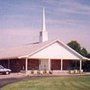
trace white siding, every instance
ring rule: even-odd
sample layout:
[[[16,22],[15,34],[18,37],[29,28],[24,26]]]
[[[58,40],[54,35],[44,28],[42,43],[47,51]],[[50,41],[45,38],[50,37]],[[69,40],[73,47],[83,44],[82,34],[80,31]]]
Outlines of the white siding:
[[[57,59],[80,59],[78,57],[73,54],[73,53],[66,49],[57,42],[55,43],[40,51],[36,53],[29,57],[32,58],[44,58]]]

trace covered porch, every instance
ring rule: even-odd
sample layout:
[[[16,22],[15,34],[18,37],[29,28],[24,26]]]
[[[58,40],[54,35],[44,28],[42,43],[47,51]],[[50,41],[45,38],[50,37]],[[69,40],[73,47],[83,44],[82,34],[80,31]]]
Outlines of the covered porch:
[[[75,60],[61,59],[30,59],[26,58],[25,61],[25,69],[24,69],[27,74],[28,71],[35,70],[40,70],[38,71],[42,70],[40,71],[44,70],[43,71],[47,70],[52,72],[56,72],[54,73],[59,72],[66,72],[64,71],[68,72],[70,70],[77,70],[82,71],[82,60]]]
[[[4,67],[9,68],[13,71],[11,72],[23,72],[27,74],[29,74],[33,71],[48,71],[49,73],[49,71],[55,74],[57,73],[61,74],[59,73],[65,72],[66,72],[66,73],[70,71],[68,70],[77,70],[82,71],[83,69],[82,64],[83,66],[83,61],[81,60],[65,59],[45,59],[47,58],[43,59],[45,58],[41,59],[40,58],[38,59],[24,58],[22,59],[12,59],[4,60],[0,60],[0,65],[1,63]]]

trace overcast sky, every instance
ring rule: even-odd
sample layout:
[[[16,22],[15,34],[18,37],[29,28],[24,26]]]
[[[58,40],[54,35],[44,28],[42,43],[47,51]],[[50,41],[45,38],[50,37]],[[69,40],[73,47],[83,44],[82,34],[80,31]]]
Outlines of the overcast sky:
[[[49,40],[57,38],[66,43],[70,42],[72,40],[76,40],[80,43],[82,47],[85,47],[89,52],[90,50],[90,12],[90,0],[0,0],[0,48],[9,47],[18,46],[29,43],[38,41],[39,39],[39,32],[42,28],[42,11],[43,7],[45,7],[46,17],[46,26],[47,30],[49,33]]]

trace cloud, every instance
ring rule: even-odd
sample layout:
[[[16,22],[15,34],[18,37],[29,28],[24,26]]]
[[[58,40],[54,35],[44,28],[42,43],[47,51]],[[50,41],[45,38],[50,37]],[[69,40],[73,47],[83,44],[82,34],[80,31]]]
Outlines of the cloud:
[[[64,2],[65,8],[62,9],[62,11],[66,12],[79,14],[90,15],[90,6],[83,4],[75,2],[72,3],[70,2],[66,4]]]
[[[45,2],[51,6],[53,6],[51,7],[55,10],[54,11],[58,12],[71,13],[77,14],[90,15],[90,6],[85,4],[83,4],[79,2],[76,0],[47,0],[43,1]],[[52,11],[52,13],[53,13],[53,12]]]
[[[46,23],[47,23],[49,29],[51,27],[53,29],[57,29],[58,27],[58,31],[60,28],[68,29],[79,30],[79,31],[88,30],[89,32],[90,25],[89,27],[90,23],[89,21],[80,20],[76,19],[71,19],[67,18],[69,19],[60,19],[62,20],[58,19],[48,19]]]

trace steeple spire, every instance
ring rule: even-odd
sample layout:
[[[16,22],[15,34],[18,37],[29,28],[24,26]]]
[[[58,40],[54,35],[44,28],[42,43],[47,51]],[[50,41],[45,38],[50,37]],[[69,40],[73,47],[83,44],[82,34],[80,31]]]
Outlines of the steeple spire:
[[[45,18],[45,8],[43,8],[43,31],[47,30],[46,29]]]
[[[48,41],[48,33],[46,29],[45,16],[45,8],[43,8],[43,19],[42,24],[43,22],[42,28],[41,32],[40,30],[39,42],[43,42]]]

